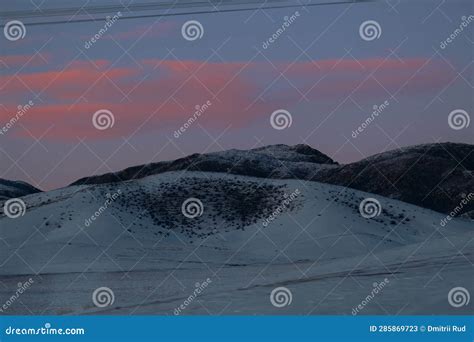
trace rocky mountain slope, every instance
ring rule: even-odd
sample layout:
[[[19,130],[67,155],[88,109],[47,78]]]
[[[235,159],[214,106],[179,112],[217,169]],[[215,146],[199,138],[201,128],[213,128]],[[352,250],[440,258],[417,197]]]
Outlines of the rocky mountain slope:
[[[273,145],[250,150],[231,150],[206,154],[194,154],[180,159],[131,167],[119,172],[84,178],[77,181],[72,185],[109,183],[142,178],[151,175],[180,170],[212,172],[221,172],[239,175],[279,179],[298,179],[315,181],[344,186],[396,199],[444,213],[450,213],[457,207],[456,216],[474,211],[474,200],[458,208],[465,197],[474,192],[474,145],[449,143],[439,143],[413,146],[375,155],[350,164],[340,165],[324,154],[306,145],[289,146],[285,145]]]
[[[11,198],[15,198],[25,196],[30,194],[37,193],[41,191],[33,186],[25,182],[19,181],[13,181],[2,179],[0,177],[0,201],[5,200]]]

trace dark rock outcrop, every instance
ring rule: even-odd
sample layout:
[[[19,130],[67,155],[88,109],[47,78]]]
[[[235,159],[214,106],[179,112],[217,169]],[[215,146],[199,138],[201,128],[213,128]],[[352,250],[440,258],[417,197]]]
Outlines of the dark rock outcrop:
[[[384,196],[445,213],[450,213],[462,203],[463,198],[474,192],[474,145],[453,143],[438,143],[413,146],[378,154],[351,164],[339,165],[326,155],[306,145],[273,145],[250,150],[231,150],[206,154],[194,154],[180,159],[131,167],[119,172],[84,178],[77,181],[71,185],[111,183],[141,178],[151,175],[172,171],[184,170],[210,172],[220,172],[257,177],[284,179],[302,179],[340,185]],[[459,216],[474,210],[474,201],[470,201],[459,210]]]
[[[2,179],[0,179],[0,201],[7,200],[7,199],[20,197],[39,192],[42,192],[35,187],[25,182],[19,181],[13,181]]]

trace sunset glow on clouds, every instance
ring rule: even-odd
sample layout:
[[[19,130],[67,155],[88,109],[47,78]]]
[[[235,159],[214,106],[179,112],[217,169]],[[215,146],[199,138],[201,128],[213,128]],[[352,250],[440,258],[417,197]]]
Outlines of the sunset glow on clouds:
[[[472,45],[463,35],[443,50],[438,46],[457,25],[436,12],[426,19],[427,8],[423,1],[396,4],[397,14],[382,0],[378,6],[368,3],[301,8],[301,15],[267,49],[262,46],[295,9],[153,18],[126,19],[126,12],[104,33],[104,21],[37,26],[26,25],[26,37],[16,41],[0,40],[0,130],[8,125],[7,132],[0,133],[0,178],[24,180],[45,190],[64,185],[83,177],[156,161],[176,159],[191,154],[234,148],[246,149],[271,144],[308,144],[342,163],[356,161],[363,157],[401,146],[431,142],[435,140],[473,143],[474,135],[467,130],[453,131],[447,123],[447,116],[454,109],[472,110],[472,56],[466,53]],[[371,115],[374,107],[387,101],[391,104],[364,133],[351,140],[351,133]],[[382,35],[373,41],[362,40],[359,31],[360,24],[370,19],[380,22]],[[280,109],[288,111],[293,117],[291,128],[280,131],[273,129],[270,121],[271,113]],[[202,24],[203,36],[190,42],[182,36],[182,28],[186,22],[196,20]],[[94,113],[103,109],[111,111],[115,125],[104,130],[96,129],[93,122]],[[213,103],[178,139],[173,134],[194,115],[196,108],[208,102]],[[452,18],[460,18],[468,12],[469,6],[455,6],[447,2],[442,6],[445,14]],[[20,8],[18,2],[9,2],[4,5],[12,10]],[[100,38],[86,49],[85,44],[99,33]],[[61,5],[77,6],[77,2],[63,0]],[[13,121],[20,110],[22,118]]]
[[[50,54],[42,53],[43,54],[27,55],[8,55],[0,56],[0,65],[3,70],[7,70],[11,68],[17,67],[21,67],[27,64],[28,65],[32,66],[47,65],[51,56]]]
[[[151,123],[138,129],[157,130],[164,127],[178,126],[190,116],[196,106],[209,100],[214,104],[201,122],[223,127],[231,123],[237,126],[250,124],[281,106],[290,106],[302,101],[322,101],[332,97],[349,96],[352,92],[357,96],[373,97],[378,94],[388,96],[385,91],[395,92],[406,84],[404,91],[440,89],[453,76],[437,66],[437,61],[428,61],[422,58],[401,59],[381,59],[373,58],[361,60],[343,59],[269,63],[265,62],[214,62],[194,60],[168,60],[150,59],[140,60],[144,68],[115,66],[110,60],[75,60],[64,67],[38,72],[25,72],[0,76],[0,84],[8,88],[10,104],[6,101],[0,115],[0,120],[8,121],[17,104],[38,94],[40,99],[21,123],[34,135],[41,136],[53,121],[54,125],[48,132],[46,138],[66,140],[81,137],[104,139],[133,133],[137,123]],[[91,116],[99,109],[109,109],[116,118],[114,127],[106,132],[100,132],[91,125]],[[419,73],[416,82],[406,83],[415,72]],[[278,85],[268,90],[269,83]],[[17,130],[16,134],[25,134],[24,130]],[[22,56],[21,60],[28,60],[28,56]]]

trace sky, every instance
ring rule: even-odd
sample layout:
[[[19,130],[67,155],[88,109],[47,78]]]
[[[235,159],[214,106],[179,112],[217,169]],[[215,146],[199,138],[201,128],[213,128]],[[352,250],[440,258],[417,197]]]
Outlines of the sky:
[[[375,3],[285,8],[240,12],[129,19],[127,11],[109,13],[109,18],[118,15],[103,34],[104,21],[33,26],[24,18],[24,38],[8,40],[5,32],[0,37],[0,178],[25,181],[44,190],[66,186],[81,177],[120,170],[130,166],[178,158],[194,153],[204,153],[234,148],[247,149],[272,144],[308,144],[342,163],[352,162],[380,152],[416,144],[448,141],[474,144],[474,122],[453,128],[449,113],[470,120],[473,112],[473,66],[474,20],[474,2],[467,0],[425,0],[421,1],[388,0]],[[2,5],[5,11],[26,9],[80,6],[88,1],[53,1],[33,2],[21,0]],[[190,21],[198,22],[198,36],[192,36],[182,28]],[[15,18],[2,18],[3,26]],[[96,0],[93,5],[111,3]],[[368,125],[361,126],[369,118],[373,118]],[[455,33],[464,22],[463,30]],[[371,36],[370,27],[376,30]],[[368,25],[368,31],[360,30]]]

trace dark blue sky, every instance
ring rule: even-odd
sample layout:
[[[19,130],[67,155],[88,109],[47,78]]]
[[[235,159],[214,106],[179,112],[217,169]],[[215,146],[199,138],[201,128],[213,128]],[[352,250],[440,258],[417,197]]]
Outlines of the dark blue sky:
[[[468,19],[473,12],[473,1],[381,1],[376,4],[339,5],[219,14],[196,15],[132,20],[119,19],[87,49],[84,45],[104,27],[104,22],[96,22],[42,26],[26,26],[25,38],[13,41],[1,37],[1,89],[0,126],[4,127],[15,116],[18,106],[33,101],[34,105],[0,136],[0,178],[24,180],[43,189],[64,186],[80,177],[118,170],[132,165],[177,158],[195,152],[201,153],[231,148],[245,149],[270,144],[309,144],[341,162],[348,162],[401,146],[442,141],[474,143],[473,123],[462,129],[453,129],[448,122],[448,115],[455,110],[463,110],[472,118],[474,24]],[[182,37],[182,25],[190,20],[197,20],[203,27],[202,38],[190,41]],[[272,128],[270,115],[280,108],[291,114],[291,126],[281,130]],[[376,21],[381,30],[379,38],[369,41],[362,39],[358,28],[368,20]],[[113,114],[114,126],[101,130],[93,126],[93,115],[103,108]],[[286,21],[292,21],[264,50],[263,45]],[[464,22],[465,26],[443,50],[440,45]],[[197,118],[176,138],[174,133],[192,117]],[[61,7],[80,6],[81,1],[58,1]],[[6,10],[19,9],[21,1],[1,5]],[[375,118],[354,137],[354,132],[370,117]],[[193,112],[208,101],[212,103],[197,116]],[[53,7],[53,1],[46,1],[40,8]],[[380,106],[378,116],[372,114],[374,106]],[[30,1],[23,1],[26,7],[31,7]]]

